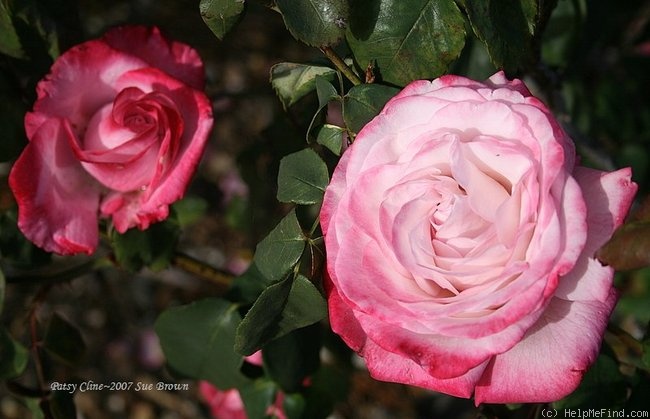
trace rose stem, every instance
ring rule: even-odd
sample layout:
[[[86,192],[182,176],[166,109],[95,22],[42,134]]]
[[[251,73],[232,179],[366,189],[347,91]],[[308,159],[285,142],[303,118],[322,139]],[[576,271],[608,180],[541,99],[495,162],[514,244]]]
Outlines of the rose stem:
[[[353,85],[359,85],[363,82],[356,76],[352,70],[336,53],[330,46],[320,47],[321,52],[334,64],[336,68],[348,78]]]
[[[176,267],[193,274],[199,277],[210,281],[222,286],[230,287],[235,276],[229,272],[215,268],[191,256],[180,252],[176,252],[172,260],[172,264]]]

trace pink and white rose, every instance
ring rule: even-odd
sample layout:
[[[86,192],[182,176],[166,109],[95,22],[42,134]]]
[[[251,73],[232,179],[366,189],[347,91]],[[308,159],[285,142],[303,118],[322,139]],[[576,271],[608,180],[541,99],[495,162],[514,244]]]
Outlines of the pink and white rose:
[[[373,378],[415,385],[484,403],[548,402],[560,399],[573,391],[597,356],[606,324],[618,296],[612,285],[613,269],[601,265],[594,255],[624,219],[636,191],[629,168],[609,173],[576,165],[575,146],[546,107],[518,80],[508,81],[500,71],[484,83],[449,74],[433,81],[414,81],[387,103],[382,112],[362,129],[351,148],[342,156],[326,191],[321,216],[327,252],[327,287],[332,329],[363,357]]]
[[[135,26],[112,29],[101,38],[77,45],[59,57],[53,65],[50,72],[37,86],[37,98],[33,110],[26,115],[25,126],[29,143],[13,167],[9,181],[19,206],[19,227],[30,240],[45,250],[62,254],[93,253],[98,243],[98,217],[110,217],[119,233],[135,226],[142,229],[167,217],[170,204],[181,198],[200,159],[213,124],[211,104],[204,92],[204,68],[198,53],[187,45],[165,39],[158,29]]]

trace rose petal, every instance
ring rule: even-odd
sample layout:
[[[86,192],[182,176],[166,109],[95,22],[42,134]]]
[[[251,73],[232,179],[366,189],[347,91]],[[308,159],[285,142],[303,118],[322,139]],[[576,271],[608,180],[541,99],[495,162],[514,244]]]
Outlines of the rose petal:
[[[192,48],[186,44],[174,41],[170,41],[165,38],[157,27],[131,26],[124,26],[115,28],[106,33],[102,39],[110,46],[124,53],[138,57],[147,62],[148,66],[158,68],[200,91],[204,88],[204,69],[202,61],[198,53]]]
[[[37,94],[38,98],[34,106],[34,112],[56,117],[68,119],[74,132],[80,135],[84,132],[87,124],[91,118],[101,107],[112,102],[115,96],[119,91],[115,86],[116,80],[124,73],[134,69],[145,67],[146,63],[137,57],[128,55],[111,48],[102,41],[94,40],[75,46],[60,56],[53,64],[49,75],[37,84]]]
[[[148,68],[125,73],[116,84],[117,88],[135,87],[145,92],[157,91],[169,97],[181,113],[184,126],[182,136],[178,142],[178,147],[173,162],[165,161],[159,152],[156,165],[168,167],[164,172],[157,167],[159,177],[141,191],[130,193],[123,200],[124,206],[115,210],[115,197],[106,197],[110,204],[103,204],[101,210],[103,215],[111,215],[118,231],[122,232],[129,228],[136,226],[141,229],[147,228],[152,223],[167,218],[169,205],[182,197],[201,158],[213,123],[211,103],[203,92],[189,88],[178,81],[169,77],[157,69]]]
[[[598,301],[604,301],[608,296],[612,285],[613,269],[602,265],[595,257],[595,253],[611,236],[616,228],[621,225],[637,189],[637,185],[631,182],[631,173],[629,169],[622,169],[615,172],[604,172],[582,167],[577,167],[574,173],[575,178],[580,185],[586,203],[587,215],[588,236],[585,246],[575,267],[561,280],[555,295],[556,297],[569,300]]]
[[[69,147],[70,137],[74,135],[69,126],[59,119],[49,118],[34,133],[30,142],[14,165],[10,174],[9,181],[19,207],[18,225],[23,232],[32,242],[48,251],[62,254],[93,253],[98,242],[97,214],[99,198],[99,191],[78,162]]]
[[[605,302],[595,302],[569,301],[553,298],[542,316],[517,345],[508,351],[495,357],[476,386],[475,404],[488,403],[550,402],[560,399],[575,390],[587,369],[595,360],[598,354],[603,333],[609,316],[617,298],[616,293],[612,288]]]

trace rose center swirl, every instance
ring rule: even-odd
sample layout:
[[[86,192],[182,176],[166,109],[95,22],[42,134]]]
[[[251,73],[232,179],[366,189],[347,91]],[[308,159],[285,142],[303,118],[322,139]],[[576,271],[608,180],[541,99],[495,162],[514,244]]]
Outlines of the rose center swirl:
[[[514,176],[507,178],[492,168],[493,163],[476,151],[480,148],[456,142],[448,148],[450,155],[449,163],[441,164],[422,172],[404,174],[401,182],[387,190],[382,205],[386,217],[392,218],[392,230],[386,237],[397,261],[407,270],[421,289],[434,297],[453,297],[477,288],[504,286],[515,279],[525,268],[524,260],[534,226],[534,217],[525,186],[530,180],[525,169],[527,165],[513,157],[513,162],[521,163],[522,171],[512,170]]]
[[[105,186],[113,190],[124,192],[146,190],[161,178],[173,162],[179,150],[184,126],[183,119],[176,105],[170,97],[160,92],[146,93],[134,86],[123,90],[117,95],[114,101],[100,108],[91,118],[84,136],[80,143],[74,149],[86,171]]]

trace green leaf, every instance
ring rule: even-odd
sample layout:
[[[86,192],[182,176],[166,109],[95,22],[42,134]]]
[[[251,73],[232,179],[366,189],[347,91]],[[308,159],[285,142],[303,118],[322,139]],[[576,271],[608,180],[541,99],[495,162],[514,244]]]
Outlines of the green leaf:
[[[325,299],[311,281],[302,275],[298,275],[293,282],[287,303],[283,311],[279,326],[281,333],[276,336],[310,325],[319,321],[327,316],[327,307]]]
[[[0,0],[0,53],[6,54],[15,58],[24,58],[24,52],[21,45],[19,37],[12,21],[12,10],[10,10],[10,0]]]
[[[199,10],[202,18],[205,23],[218,39],[223,39],[226,34],[238,23],[242,16],[245,6],[245,0],[201,0],[199,6]]]
[[[358,0],[351,3],[350,27],[346,36],[358,67],[365,69],[371,63],[383,82],[402,86],[415,79],[432,78],[438,77],[446,71],[450,63],[460,55],[464,44],[465,34],[465,22],[462,14],[453,0]]]
[[[533,45],[533,38],[536,29],[538,10],[538,0],[486,0],[484,1],[467,1],[465,6],[472,28],[479,39],[485,43],[493,63],[498,67],[503,69],[508,73],[513,73],[523,68],[532,61],[534,50]]]
[[[240,371],[242,357],[233,350],[236,329],[241,320],[236,306],[224,300],[211,298],[195,302],[187,305],[170,308],[162,313],[157,320],[154,327],[169,365],[176,371],[191,378],[208,380],[222,390],[247,384],[248,380]]]
[[[262,352],[265,370],[274,381],[287,393],[299,392],[303,387],[304,379],[316,371],[320,365],[320,350],[321,346],[320,337],[321,327],[306,327],[294,331],[270,342],[264,346]]]
[[[329,81],[333,81],[335,78],[336,71],[328,67],[284,62],[275,65],[271,68],[270,75],[271,83],[284,107],[287,108],[295,103],[307,94],[316,88],[316,78],[319,76]]]
[[[299,274],[294,280],[288,279],[268,287],[260,296],[251,308],[237,330],[235,345],[237,351],[245,355],[251,355],[272,340],[283,336],[294,330],[310,325],[323,319],[327,314],[327,308],[324,298],[310,281]]]
[[[237,334],[235,340],[235,350],[240,353],[247,356],[252,355],[275,336],[279,331],[278,323],[282,312],[287,302],[291,288],[292,282],[289,278],[265,289],[248,312],[237,329]]]
[[[620,371],[618,364],[613,358],[605,354],[601,354],[593,365],[586,373],[581,384],[572,394],[561,400],[553,403],[553,407],[559,410],[581,408],[613,408],[622,407],[626,399],[627,389],[625,378]]]
[[[134,228],[127,230],[123,235],[116,232],[112,235],[112,243],[116,259],[119,265],[130,271],[136,271],[146,266],[155,271],[159,271],[167,267],[171,261],[178,238],[180,235],[180,229],[178,223],[174,219],[170,218],[163,222],[154,224],[144,231]]]
[[[28,350],[18,342],[14,340],[8,332],[3,327],[0,331],[0,379],[12,379],[22,374],[26,367],[28,362]]]
[[[305,244],[305,237],[295,214],[295,210],[291,210],[267,236],[257,245],[254,257],[254,262],[257,266],[259,270],[267,279],[269,283],[283,279],[299,260],[302,254]]]
[[[282,15],[287,28],[294,37],[304,43],[311,46],[320,47],[336,44],[344,36],[348,18],[348,2],[344,0],[276,0],[276,4]]]
[[[322,145],[332,151],[335,155],[340,156],[341,154],[345,130],[342,128],[335,125],[329,124],[325,124],[319,128],[316,138],[317,143]]]
[[[295,153],[285,156],[280,163],[278,178],[278,186],[277,199],[282,202],[291,202],[305,205],[318,203],[322,201],[323,195],[329,181],[328,169],[325,163],[318,154],[311,149],[307,148]]]
[[[50,321],[43,340],[43,346],[46,351],[61,361],[68,365],[73,366],[78,365],[84,356],[86,347],[82,336],[79,330],[69,322],[58,314],[54,313]]]
[[[332,83],[325,78],[321,76],[316,76],[315,82],[319,104],[319,110],[326,106],[329,102],[340,97],[336,89],[332,84]]]
[[[397,94],[399,90],[392,87],[375,84],[362,84],[352,88],[344,98],[343,113],[344,120],[348,128],[352,131],[357,133],[373,118],[380,112],[388,100]]]

